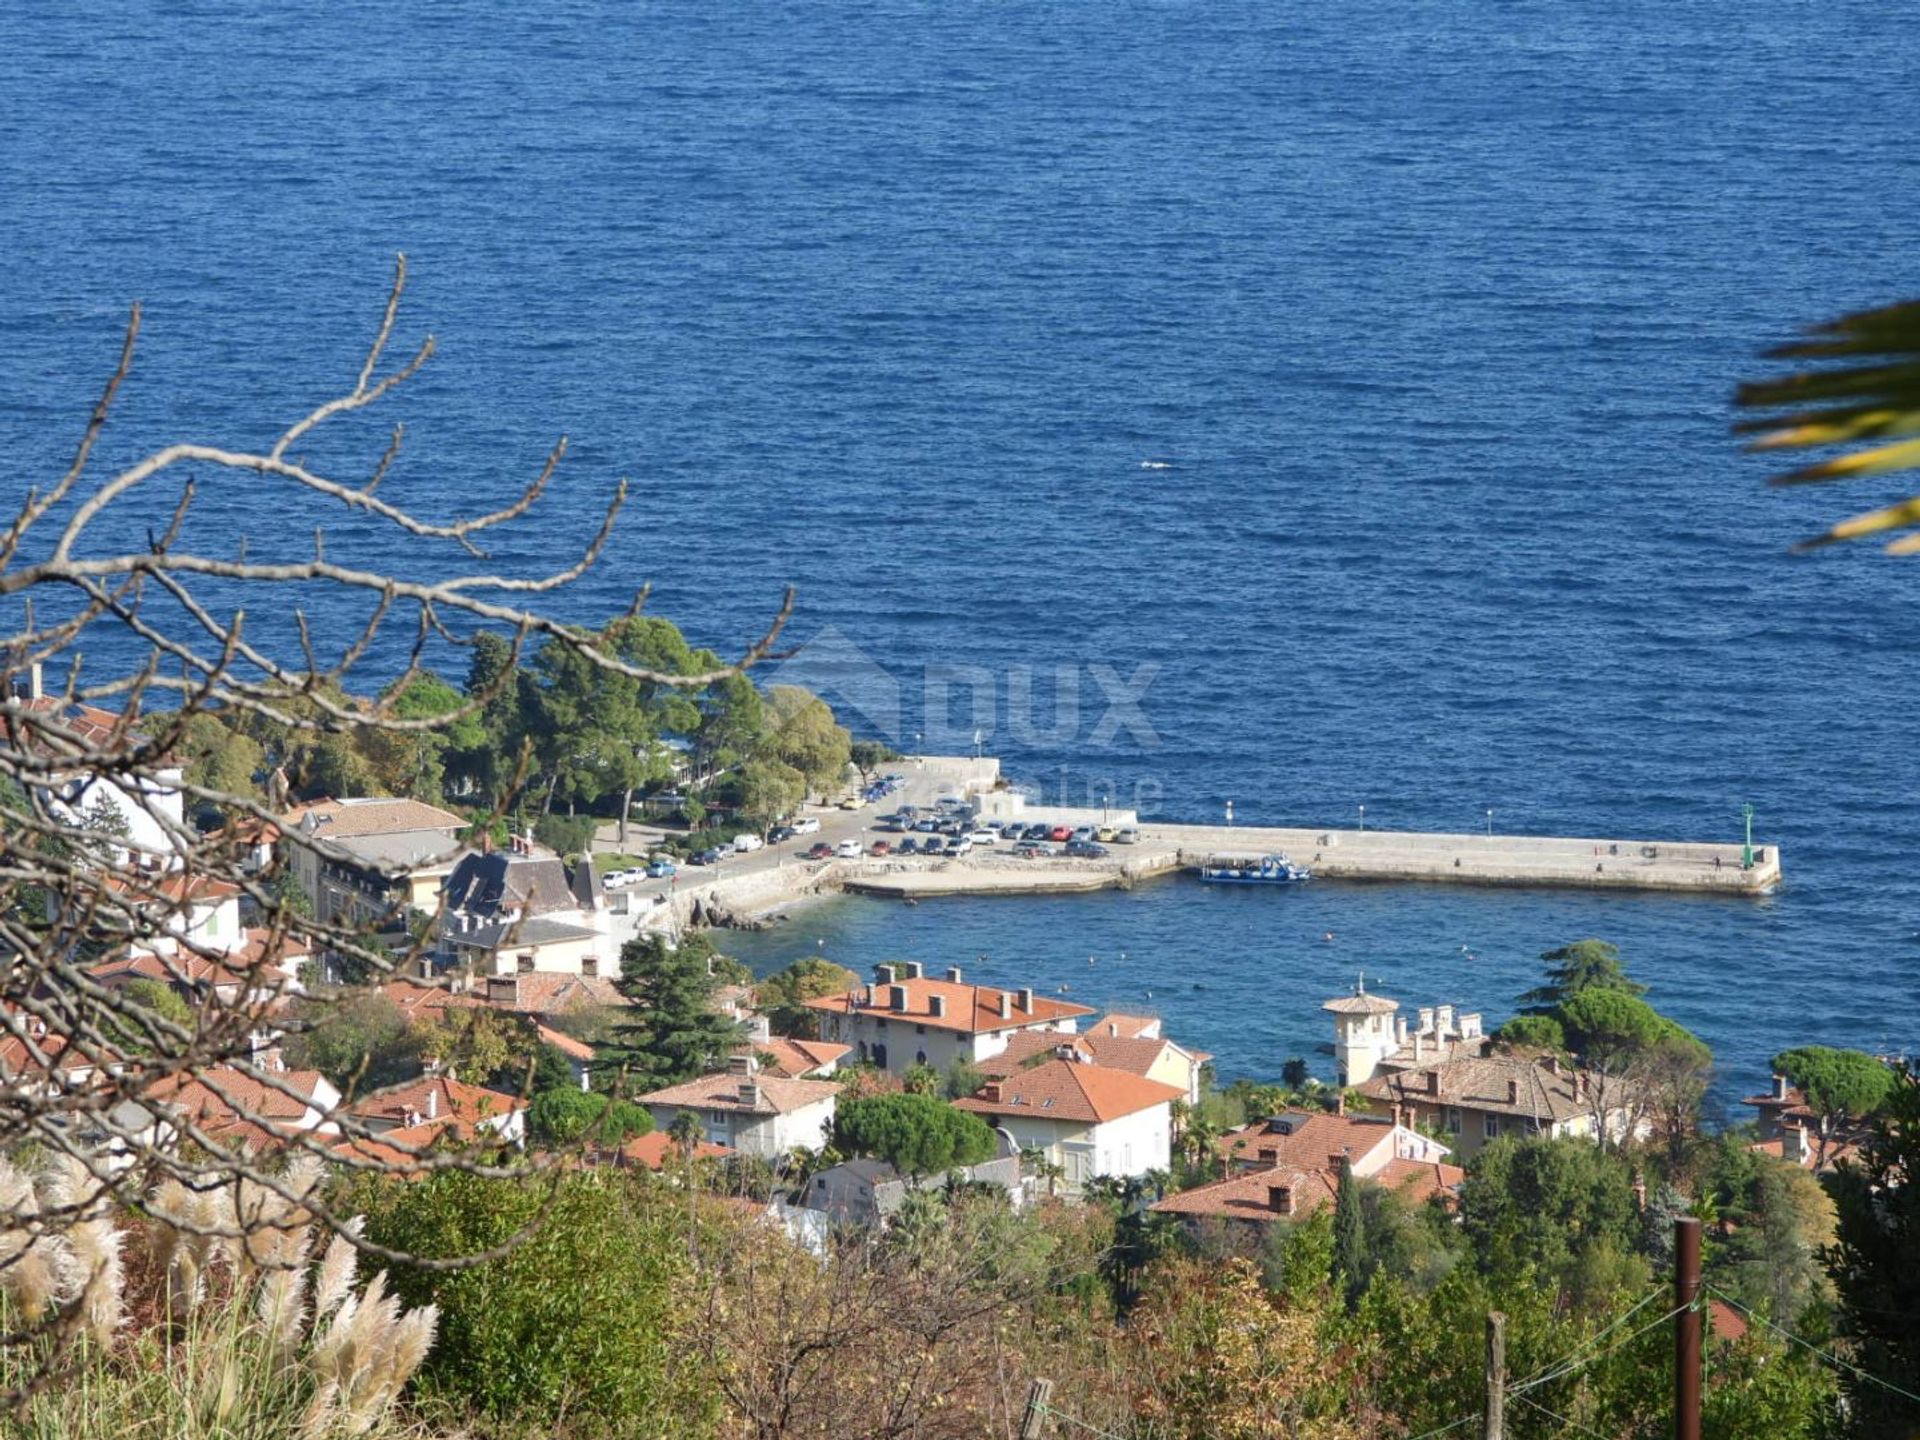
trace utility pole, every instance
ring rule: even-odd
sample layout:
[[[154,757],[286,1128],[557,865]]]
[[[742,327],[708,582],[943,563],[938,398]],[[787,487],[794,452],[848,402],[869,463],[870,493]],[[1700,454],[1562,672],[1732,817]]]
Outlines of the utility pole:
[[[1037,1378],[1031,1384],[1019,1433],[1019,1440],[1041,1440],[1045,1416],[1047,1412],[1053,1386],[1051,1379]]]
[[[1484,1440],[1505,1440],[1504,1417],[1504,1403],[1506,1384],[1506,1367],[1504,1337],[1505,1314],[1490,1311],[1486,1318],[1486,1380]]]
[[[1701,1222],[1692,1216],[1676,1219],[1675,1234],[1675,1389],[1674,1440],[1701,1440],[1702,1329],[1703,1315],[1697,1303],[1701,1286]]]

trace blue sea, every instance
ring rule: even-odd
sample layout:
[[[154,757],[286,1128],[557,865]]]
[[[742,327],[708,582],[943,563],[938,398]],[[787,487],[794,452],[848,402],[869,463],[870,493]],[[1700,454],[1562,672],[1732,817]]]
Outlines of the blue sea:
[[[15,495],[60,473],[115,354],[129,301],[146,305],[138,364],[101,446],[107,466],[177,439],[253,447],[354,377],[398,251],[413,267],[395,347],[436,334],[440,353],[409,389],[300,447],[315,465],[357,480],[399,419],[408,447],[381,494],[438,518],[504,502],[563,433],[573,447],[549,496],[494,544],[487,568],[521,578],[566,565],[624,476],[633,492],[602,563],[551,607],[581,621],[622,610],[640,584],[700,641],[736,651],[798,587],[792,670],[903,747],[989,750],[1049,798],[1111,797],[1159,817],[1330,824],[1600,835],[1735,839],[1746,802],[1791,882],[1762,902],[1320,884],[1289,894],[1215,894],[1179,881],[1116,896],[823,907],[743,946],[761,966],[820,950],[856,967],[905,955],[1160,1013],[1227,1073],[1267,1074],[1327,1037],[1317,1005],[1356,977],[1413,1005],[1451,1000],[1501,1018],[1548,946],[1592,934],[1614,939],[1657,1002],[1716,1046],[1723,1100],[1761,1084],[1770,1052],[1794,1042],[1910,1047],[1920,1015],[1920,751],[1914,744],[1917,568],[1861,547],[1792,558],[1789,542],[1901,488],[1775,493],[1729,435],[1731,388],[1801,324],[1920,292],[1920,100],[1909,15],[1874,3],[1154,4],[227,4],[9,0],[0,18],[0,442]],[[414,575],[455,573],[460,557],[353,517],[337,523],[274,484],[203,471],[194,540],[296,554],[324,519],[330,553]],[[96,542],[142,544],[178,493],[155,483]],[[288,601],[252,597],[254,634],[286,641]],[[345,634],[354,606],[307,595],[322,636]]]

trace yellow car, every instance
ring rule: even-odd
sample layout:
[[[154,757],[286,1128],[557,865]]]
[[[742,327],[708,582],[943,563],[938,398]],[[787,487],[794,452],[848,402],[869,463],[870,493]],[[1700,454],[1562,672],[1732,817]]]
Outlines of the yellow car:
[[[839,801],[839,808],[845,810],[852,811],[860,809],[864,803],[859,796],[850,795]]]

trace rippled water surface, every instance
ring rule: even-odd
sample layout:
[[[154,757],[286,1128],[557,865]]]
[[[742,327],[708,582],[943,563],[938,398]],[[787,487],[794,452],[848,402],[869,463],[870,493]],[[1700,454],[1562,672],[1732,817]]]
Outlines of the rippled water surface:
[[[109,462],[167,437],[259,445],[300,405],[351,379],[396,249],[414,263],[402,339],[437,332],[441,355],[396,407],[411,448],[385,492],[439,515],[510,495],[562,431],[574,446],[553,497],[495,550],[508,574],[562,563],[623,474],[636,492],[604,565],[558,603],[597,620],[642,582],[703,641],[737,643],[797,583],[802,637],[828,630],[850,689],[867,656],[900,687],[859,692],[877,724],[965,745],[978,719],[1017,776],[1078,798],[1109,788],[1162,816],[1287,821],[1476,829],[1650,835],[1732,836],[1744,800],[1786,855],[1791,887],[1764,903],[1318,885],[1296,895],[1218,895],[1178,882],[1119,896],[899,908],[847,901],[751,947],[764,964],[824,941],[852,964],[907,953],[1160,1009],[1228,1069],[1266,1072],[1323,1036],[1316,1005],[1362,966],[1410,1004],[1452,999],[1500,1015],[1543,947],[1590,932],[1618,939],[1661,1003],[1716,1044],[1733,1090],[1757,1083],[1771,1048],[1797,1040],[1908,1045],[1918,1015],[1913,625],[1920,570],[1861,551],[1790,560],[1786,543],[1869,493],[1771,495],[1729,440],[1727,394],[1761,347],[1803,321],[1914,292],[1920,79],[1897,6],[1761,4],[879,6],[634,4],[230,6],[12,0],[0,20],[0,444],[16,492],[59,472],[134,297],[147,304],[141,366],[105,443]],[[279,492],[220,479],[205,502],[212,541],[305,533]],[[421,574],[452,563],[360,523],[335,527],[335,552]],[[1098,667],[1143,689],[1138,724],[1102,736]],[[342,467],[378,443],[381,424],[351,424],[312,457]],[[993,703],[975,717],[965,666],[986,671]],[[140,540],[170,493],[107,539]]]

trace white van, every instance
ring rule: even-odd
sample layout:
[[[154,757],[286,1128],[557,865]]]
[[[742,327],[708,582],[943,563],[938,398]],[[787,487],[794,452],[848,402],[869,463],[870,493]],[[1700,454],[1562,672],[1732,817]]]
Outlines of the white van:
[[[792,821],[792,828],[797,837],[816,833],[820,830],[820,821],[814,817],[803,817]]]
[[[742,833],[734,837],[733,846],[736,853],[748,853],[763,848],[764,842],[759,835],[750,833]]]

